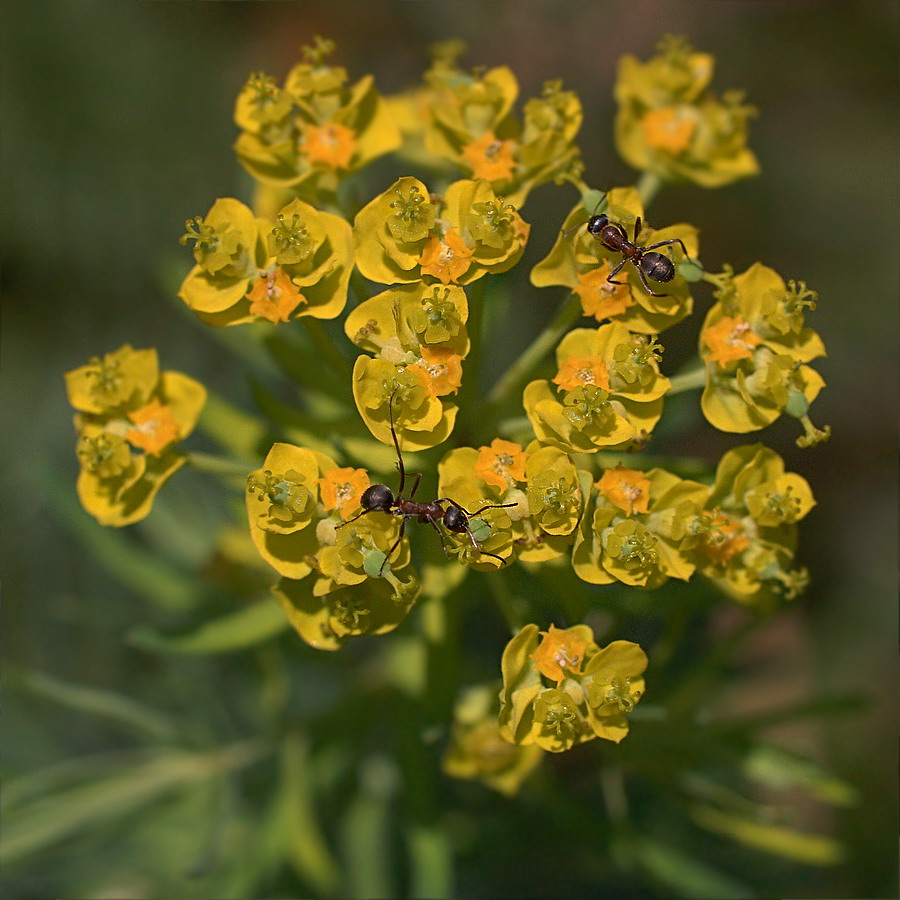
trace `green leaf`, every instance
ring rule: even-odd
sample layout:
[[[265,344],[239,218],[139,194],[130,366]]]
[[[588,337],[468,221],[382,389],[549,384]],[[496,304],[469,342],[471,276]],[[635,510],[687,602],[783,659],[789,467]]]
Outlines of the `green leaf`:
[[[286,853],[298,875],[314,888],[316,896],[329,896],[334,894],[339,882],[339,869],[321,830],[313,803],[314,765],[310,758],[308,742],[295,731],[282,742],[281,777],[278,788],[279,812]]]
[[[216,441],[222,447],[241,459],[255,459],[259,454],[261,444],[266,434],[266,425],[262,420],[238,408],[210,390],[199,424],[201,430]]]
[[[246,742],[205,754],[166,750],[139,754],[137,763],[123,766],[110,774],[51,794],[41,795],[8,810],[4,816],[4,840],[0,849],[0,861],[10,863],[41,851],[53,844],[81,833],[103,822],[130,814],[178,788],[219,775],[224,771],[245,766],[259,759],[263,752],[256,742]]]
[[[801,832],[784,825],[755,821],[707,806],[697,805],[691,811],[692,818],[702,827],[719,835],[729,837],[743,845],[794,861],[810,865],[827,866],[836,865],[844,859],[843,847],[831,837]]]
[[[130,644],[143,649],[167,653],[197,655],[225,653],[247,648],[271,639],[289,629],[289,622],[280,606],[273,600],[265,599],[214,620],[207,621],[193,632],[180,635],[168,635],[148,626],[140,626],[129,633],[127,639]]]
[[[102,689],[62,681],[43,673],[29,670],[12,670],[7,666],[7,688],[11,687],[32,692],[61,704],[73,710],[106,719],[144,737],[159,741],[171,742],[177,737],[178,731],[176,724],[163,714],[124,695]]]
[[[670,888],[681,896],[689,898],[720,898],[724,900],[731,898],[750,898],[755,894],[747,885],[716,869],[668,845],[649,839],[638,841],[635,857],[642,868],[654,879]]]

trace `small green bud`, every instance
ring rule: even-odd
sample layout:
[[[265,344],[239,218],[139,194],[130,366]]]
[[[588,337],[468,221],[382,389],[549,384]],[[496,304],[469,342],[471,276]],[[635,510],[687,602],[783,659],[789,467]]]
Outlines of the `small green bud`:
[[[809,410],[809,402],[802,392],[795,390],[790,390],[785,408],[786,413],[796,418],[801,418],[807,414]]]
[[[381,551],[376,549],[364,553],[364,557],[363,570],[369,577],[376,578],[384,577],[385,574],[390,572],[390,566],[387,560],[387,556]]]

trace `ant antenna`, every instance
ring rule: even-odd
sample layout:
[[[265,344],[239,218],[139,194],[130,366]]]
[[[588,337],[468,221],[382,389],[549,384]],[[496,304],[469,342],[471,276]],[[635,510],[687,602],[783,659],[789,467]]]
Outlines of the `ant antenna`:
[[[588,222],[581,222],[560,233],[563,237],[567,237],[571,233],[586,224]],[[589,222],[591,218],[593,218],[606,196],[605,192],[598,201],[591,215],[587,221]]]

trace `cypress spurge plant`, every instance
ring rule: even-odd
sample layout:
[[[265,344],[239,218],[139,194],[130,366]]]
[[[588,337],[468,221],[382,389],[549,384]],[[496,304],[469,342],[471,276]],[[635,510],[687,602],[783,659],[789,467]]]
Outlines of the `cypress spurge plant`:
[[[461,69],[456,44],[441,45],[419,88],[385,99],[367,75],[351,86],[346,71],[328,62],[334,45],[318,38],[284,79],[254,72],[236,101],[237,159],[257,182],[249,202],[224,197],[187,221],[182,239],[194,258],[177,295],[207,327],[245,329],[246,346],[269,352],[276,369],[298,388],[294,409],[264,394],[253,466],[181,449],[202,407],[204,388],[182,374],[157,371],[156,351],[123,348],[66,375],[78,431],[79,497],[99,523],[120,526],[147,516],[159,488],[184,463],[207,470],[234,492],[236,471],[245,477],[245,536],[269,572],[274,592],[299,640],[319,651],[338,651],[359,636],[416,631],[409,614],[423,604],[442,622],[439,644],[453,650],[462,618],[448,609],[466,600],[479,617],[505,616],[511,638],[496,647],[494,683],[477,666],[459,673],[468,687],[455,707],[444,701],[445,771],[513,795],[546,757],[586,743],[651,742],[667,691],[654,674],[654,634],[632,641],[617,633],[630,599],[642,610],[671,579],[743,605],[759,617],[799,597],[810,576],[795,560],[799,524],[815,504],[809,484],[762,443],[736,445],[719,460],[685,461],[654,436],[672,395],[691,390],[710,425],[734,435],[760,431],[786,413],[802,422],[804,448],[828,437],[808,416],[824,381],[810,364],[825,353],[822,341],[805,323],[816,293],[757,262],[741,275],[703,259],[697,223],[647,221],[652,198],[671,181],[712,189],[759,172],[747,139],[751,110],[733,92],[719,99],[708,91],[714,60],[671,38],[648,63],[623,58],[616,83],[615,143],[641,176],[633,186],[589,187],[576,141],[582,118],[579,99],[553,80],[517,114],[518,83],[508,67]],[[507,282],[499,276],[525,265],[534,290],[517,295],[512,309],[561,301],[545,327],[492,386],[479,381],[497,333],[492,310]],[[396,488],[394,434],[422,500],[479,511],[465,534],[411,521],[400,541],[400,509],[363,512],[362,496],[374,484]],[[631,234],[641,218],[640,245],[677,239],[662,250],[674,264],[675,278],[649,293],[631,261],[609,280],[623,257],[580,226],[600,212]],[[708,284],[714,301],[699,329],[697,360],[678,372],[666,371],[665,331],[688,317]],[[572,206],[552,247],[531,247],[530,207],[535,190],[573,192]],[[365,167],[389,153],[397,175],[375,185]],[[242,443],[225,434],[212,413],[201,421],[226,449]],[[443,682],[437,693],[452,700],[457,686]]]

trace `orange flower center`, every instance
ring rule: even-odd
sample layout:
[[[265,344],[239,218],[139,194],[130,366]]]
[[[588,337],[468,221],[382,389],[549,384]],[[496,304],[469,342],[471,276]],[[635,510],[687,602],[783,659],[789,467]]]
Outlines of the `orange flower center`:
[[[421,272],[439,278],[444,285],[455,281],[467,272],[471,264],[472,251],[458,234],[454,227],[449,227],[442,240],[432,233],[418,261],[421,267]]]
[[[131,444],[151,455],[158,456],[162,450],[179,437],[179,428],[172,415],[171,409],[154,399],[144,407],[128,414],[128,418],[136,427],[129,430],[125,436]]]
[[[330,122],[321,127],[310,125],[305,129],[300,148],[311,164],[319,164],[334,170],[349,168],[351,160],[357,148],[356,134],[354,130],[341,124]]]
[[[300,290],[291,280],[281,267],[276,265],[272,269],[259,271],[258,276],[247,295],[250,302],[250,314],[276,324],[289,321],[290,314],[302,303],[307,302]]]
[[[637,513],[643,514],[649,512],[650,483],[643,472],[629,469],[620,466],[615,469],[607,469],[596,485],[599,491],[612,503],[630,515]]]
[[[460,154],[472,169],[472,180],[482,179],[492,182],[511,179],[515,168],[517,164],[513,157],[514,142],[510,140],[498,140],[492,131],[488,131],[477,140],[463,147]]]
[[[479,454],[474,466],[475,473],[484,481],[504,491],[514,485],[515,481],[524,481],[526,456],[522,449],[521,445],[499,439],[494,439],[490,446],[482,446],[479,450]]]
[[[724,369],[729,363],[744,359],[752,358],[752,350],[761,343],[761,339],[752,332],[750,324],[739,319],[728,317],[724,317],[704,331],[702,337],[703,341],[710,350],[710,358],[719,363]]]
[[[565,360],[552,382],[558,385],[560,390],[567,391],[590,384],[609,391],[609,376],[605,361],[600,356],[590,356],[588,357],[570,357]]]
[[[585,315],[594,317],[598,322],[621,315],[635,302],[628,283],[614,284],[607,281],[611,269],[608,262],[604,262],[600,267],[578,276],[578,285],[572,289],[580,298]]]
[[[676,155],[688,149],[696,127],[695,120],[689,117],[686,112],[673,107],[646,111],[641,122],[645,142],[649,147]]]

